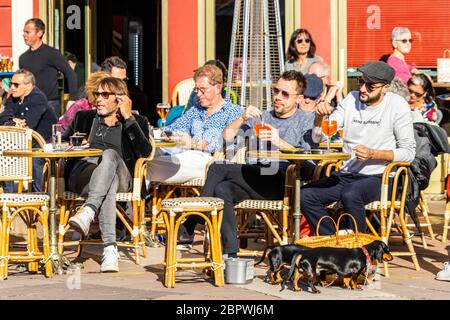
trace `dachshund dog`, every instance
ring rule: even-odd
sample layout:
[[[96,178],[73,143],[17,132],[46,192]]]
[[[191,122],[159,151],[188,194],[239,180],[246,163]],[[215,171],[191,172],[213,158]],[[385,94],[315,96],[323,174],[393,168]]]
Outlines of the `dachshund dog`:
[[[361,248],[352,249],[323,247],[310,249],[296,254],[292,259],[290,271],[285,281],[292,278],[294,273],[294,290],[299,292],[298,281],[302,276],[314,293],[321,293],[315,286],[317,282],[317,272],[323,272],[337,274],[343,281],[345,287],[353,289],[362,289],[357,284],[358,277],[370,266],[377,262],[390,261],[393,259],[386,244],[381,241],[377,240]]]
[[[284,265],[291,265],[293,257],[297,254],[305,251],[310,249],[308,247],[292,244],[287,245],[282,245],[276,246],[272,248],[268,255],[269,263],[270,267],[267,273],[266,279],[270,279],[271,284],[283,283],[284,281],[280,274]]]

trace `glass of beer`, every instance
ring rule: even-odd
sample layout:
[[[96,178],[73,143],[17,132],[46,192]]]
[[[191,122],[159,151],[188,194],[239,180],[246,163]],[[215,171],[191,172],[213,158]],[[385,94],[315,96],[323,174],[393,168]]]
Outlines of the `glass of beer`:
[[[162,103],[158,103],[157,106],[156,105],[158,115],[161,117],[162,127],[163,129],[166,125],[166,119],[170,111],[171,106],[170,104]]]
[[[330,152],[330,142],[331,138],[337,131],[337,123],[335,120],[331,120],[329,119],[331,118],[327,117],[325,118],[324,118],[321,125],[322,131],[327,137],[327,152]]]

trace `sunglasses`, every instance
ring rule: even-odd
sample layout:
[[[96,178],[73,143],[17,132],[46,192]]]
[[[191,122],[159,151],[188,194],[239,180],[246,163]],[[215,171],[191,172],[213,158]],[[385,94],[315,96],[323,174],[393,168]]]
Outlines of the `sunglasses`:
[[[424,94],[425,96],[425,92],[421,93],[416,92],[410,89],[408,89],[410,94],[411,96],[411,94],[415,96],[417,98],[421,98]]]
[[[399,40],[395,40],[401,42],[405,44],[409,42],[410,43],[414,42],[413,41],[412,39],[403,39]]]
[[[368,93],[370,93],[379,88],[383,87],[384,85],[385,84],[378,85],[378,86],[372,83],[367,83],[369,82],[364,81],[364,79],[360,78],[359,80],[358,78],[359,85],[361,88],[364,84],[366,87],[366,89]]]
[[[103,99],[109,99],[110,95],[116,95],[116,93],[109,92],[105,91],[106,92],[93,92],[93,95],[96,100],[100,95]]]
[[[20,83],[14,82],[10,82],[10,86],[13,87],[19,88],[18,87],[22,84]]]
[[[312,41],[309,39],[296,39],[296,43],[298,44],[302,44],[304,42],[308,44]]]
[[[273,96],[277,96],[280,92],[283,99],[290,99],[288,98],[292,95],[300,95],[295,93],[290,93],[284,90],[281,90],[277,88],[273,88],[272,90],[273,92]]]

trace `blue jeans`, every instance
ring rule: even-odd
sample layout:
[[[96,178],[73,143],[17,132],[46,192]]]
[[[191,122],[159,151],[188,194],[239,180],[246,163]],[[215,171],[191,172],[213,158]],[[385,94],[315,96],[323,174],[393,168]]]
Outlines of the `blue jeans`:
[[[366,175],[354,173],[342,173],[338,172],[333,174],[329,177],[307,184],[301,188],[301,210],[310,226],[315,231],[320,218],[327,215],[325,206],[340,200],[343,206],[344,212],[351,214],[355,219],[360,232],[367,232],[365,205],[369,203],[380,199],[381,191],[381,175]],[[330,235],[336,232],[335,227],[329,219],[325,219],[320,223],[319,232],[320,235]],[[354,225],[352,223],[346,227],[350,228]]]
[[[104,246],[112,245],[116,243],[116,196],[117,192],[127,192],[131,190],[132,184],[132,178],[125,163],[118,153],[112,149],[106,149],[103,153],[101,158],[91,158],[82,160],[72,170],[70,174],[68,186],[69,190],[88,196],[85,205],[91,207],[98,215],[102,239]],[[101,159],[99,163],[95,164],[98,159]]]

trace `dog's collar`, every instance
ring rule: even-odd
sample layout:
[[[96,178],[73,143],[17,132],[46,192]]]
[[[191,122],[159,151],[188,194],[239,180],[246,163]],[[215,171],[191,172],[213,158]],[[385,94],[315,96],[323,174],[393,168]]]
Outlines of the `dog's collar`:
[[[370,256],[366,248],[364,246],[362,247],[361,248],[363,252],[366,257],[367,262],[370,266],[371,269],[373,267],[372,260],[371,261]]]

